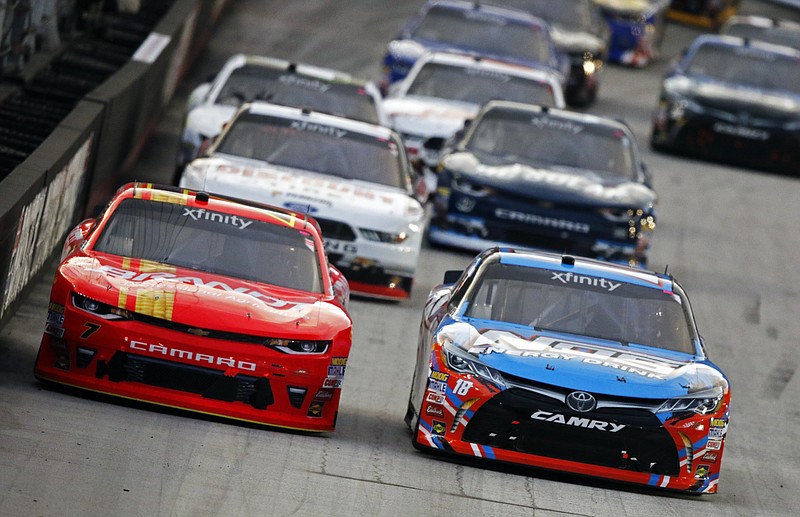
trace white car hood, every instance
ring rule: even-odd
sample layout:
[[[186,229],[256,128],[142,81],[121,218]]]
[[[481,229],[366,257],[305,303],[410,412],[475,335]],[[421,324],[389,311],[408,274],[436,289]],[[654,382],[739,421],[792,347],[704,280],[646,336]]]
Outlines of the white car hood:
[[[180,184],[184,188],[199,189],[228,196],[251,200],[303,212],[308,212],[310,216],[348,222],[357,227],[368,227],[374,229],[395,229],[399,225],[421,222],[425,214],[420,204],[403,190],[373,183],[338,178],[334,176],[291,168],[271,165],[260,161],[244,159],[228,155],[219,155],[194,160],[183,173]]]
[[[420,136],[424,138],[435,137],[448,138],[463,127],[465,120],[475,117],[481,107],[477,104],[422,97],[405,97],[403,98],[390,98],[383,101],[383,109],[391,127],[400,133]]]
[[[237,107],[228,105],[204,104],[193,109],[187,114],[186,127],[187,130],[205,137],[215,137],[221,132],[223,125],[231,119],[237,110]]]

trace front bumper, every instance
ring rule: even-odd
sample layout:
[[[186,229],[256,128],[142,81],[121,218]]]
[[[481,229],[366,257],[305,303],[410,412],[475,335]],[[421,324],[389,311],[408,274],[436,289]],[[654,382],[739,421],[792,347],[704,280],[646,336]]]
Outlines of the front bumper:
[[[34,369],[36,378],[118,397],[258,424],[301,430],[324,432],[334,430],[348,348],[339,358],[324,353],[319,355],[281,354],[254,343],[235,343],[226,340],[198,337],[171,329],[129,320],[111,322],[66,306],[63,329],[48,327],[49,333],[43,335]],[[97,328],[88,337],[86,329]]]
[[[717,491],[725,436],[728,422],[728,399],[724,400],[717,412],[712,415],[653,413],[651,404],[644,400],[641,408],[636,408],[637,399],[624,400],[633,407],[597,410],[585,413],[572,412],[563,402],[520,386],[503,390],[475,376],[442,370],[433,370],[412,435],[416,448],[432,449],[459,456],[511,463],[648,486],[695,493],[713,493]]]
[[[782,128],[773,121],[752,119],[746,122],[737,122],[734,115],[724,118],[705,113],[678,113],[674,104],[662,102],[654,113],[652,123],[651,144],[653,148],[734,165],[738,165],[764,170],[800,174],[800,126],[794,131]]]

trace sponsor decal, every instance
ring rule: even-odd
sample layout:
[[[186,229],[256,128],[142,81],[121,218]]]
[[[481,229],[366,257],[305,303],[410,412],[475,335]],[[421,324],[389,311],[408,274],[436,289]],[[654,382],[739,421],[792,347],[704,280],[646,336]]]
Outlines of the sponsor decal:
[[[245,229],[254,222],[251,220],[247,220],[236,215],[210,211],[201,208],[199,209],[184,207],[184,211],[182,215],[185,217],[189,217],[195,221],[204,220],[212,222],[217,222],[233,226],[239,229]]]
[[[695,477],[698,478],[707,478],[709,474],[710,469],[710,465],[704,465],[700,464],[697,468],[695,472]]]
[[[325,238],[324,241],[324,247],[327,252],[332,253],[355,254],[358,252],[358,247],[354,243]]]
[[[476,77],[480,77],[493,79],[503,83],[507,83],[511,80],[511,76],[508,74],[495,71],[489,70],[470,68],[463,69],[465,75]]]
[[[444,436],[446,428],[445,422],[434,420],[433,419],[431,428],[432,434],[440,436]]]
[[[445,395],[439,393],[429,392],[426,397],[426,402],[429,402],[435,404],[444,404],[445,400]]]
[[[55,337],[62,338],[65,332],[64,328],[59,326],[55,326],[47,322],[45,326],[44,332]]]
[[[190,351],[166,346],[161,344],[149,343],[135,340],[131,340],[129,344],[129,348],[137,352],[144,352],[151,355],[157,355],[180,359],[193,362],[218,366],[224,366],[252,372],[256,370],[256,364],[252,362],[237,360],[231,357],[222,357],[209,354],[198,353]]]
[[[495,211],[494,215],[498,218],[518,222],[554,228],[584,234],[589,233],[591,228],[588,224],[574,221],[543,216],[536,214],[525,213],[498,207]]]
[[[334,366],[346,366],[347,364],[347,357],[333,357],[331,360],[331,365]]]
[[[430,404],[426,406],[425,414],[431,416],[435,416],[440,418],[444,418],[444,411],[442,405],[436,405]]]
[[[620,282],[614,282],[607,279],[576,274],[569,272],[559,272],[553,271],[551,280],[557,280],[564,284],[574,283],[583,285],[587,285],[600,288],[605,289],[609,292],[612,292],[623,284]]]
[[[63,326],[64,322],[64,316],[63,311],[59,312],[48,310],[47,319],[47,323],[59,327]]]
[[[59,314],[64,314],[66,308],[62,305],[51,301],[48,306],[48,310]]]
[[[106,265],[97,268],[92,268],[87,271],[101,273],[115,278],[119,278],[130,282],[163,281],[200,287],[207,287],[231,293],[246,294],[258,299],[271,308],[280,309],[290,309],[299,307],[299,305],[268,296],[258,291],[244,287],[232,287],[226,283],[214,280],[206,281],[198,277],[180,277],[173,273],[161,271],[151,272],[138,272]]]
[[[709,439],[706,444],[706,449],[709,450],[720,450],[722,446],[722,440],[713,439]]]
[[[308,417],[320,418],[322,415],[324,403],[320,401],[313,400],[310,405],[307,414]]]
[[[442,372],[433,370],[432,372],[431,370],[430,379],[445,382],[449,379],[449,374],[447,373]]]
[[[322,401],[327,401],[332,400],[333,396],[333,391],[328,389],[322,389],[318,390],[314,397],[314,399]]]
[[[712,125],[714,131],[718,133],[753,140],[766,141],[770,136],[768,131],[741,126],[728,124],[721,122],[717,122]]]
[[[488,354],[497,353],[525,357],[539,357],[551,359],[559,359],[611,368],[644,377],[663,380],[684,364],[665,359],[632,352],[623,352],[610,348],[540,336],[536,336],[532,339],[526,339],[508,332],[489,330],[481,335],[480,343],[468,348],[468,352],[475,354]]]
[[[624,424],[617,424],[610,422],[574,416],[568,418],[564,415],[540,410],[538,410],[531,415],[531,419],[564,425],[579,427],[614,433],[618,432],[627,426]]]
[[[295,212],[311,214],[318,212],[319,210],[315,207],[309,204],[304,204],[292,202],[288,202],[283,204],[284,207]]]
[[[702,461],[706,462],[715,463],[717,462],[719,452],[718,454],[717,450],[712,452],[707,452],[703,455],[702,460]]]
[[[323,388],[340,389],[342,385],[343,379],[341,378],[331,378],[329,377],[324,379],[323,384]]]
[[[335,378],[342,378],[344,377],[346,366],[328,366],[328,377]]]
[[[429,380],[428,390],[439,393],[446,393],[447,387],[447,383],[440,381],[431,380]]]
[[[709,439],[721,439],[725,437],[726,431],[726,427],[710,427],[708,434]]]

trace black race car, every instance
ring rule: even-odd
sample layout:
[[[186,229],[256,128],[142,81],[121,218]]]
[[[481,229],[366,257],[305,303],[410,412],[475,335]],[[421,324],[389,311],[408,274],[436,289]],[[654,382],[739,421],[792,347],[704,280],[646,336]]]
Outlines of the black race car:
[[[654,207],[658,198],[651,187],[649,174],[642,161],[634,135],[624,122],[586,114],[540,106],[492,100],[483,107],[458,143],[445,153],[438,168],[438,182],[429,234],[431,243],[477,251],[496,245],[553,250],[632,265],[645,266],[650,235],[655,226]]]
[[[663,80],[659,102],[652,116],[651,146],[654,150],[675,152],[712,160],[760,169],[800,173],[800,51],[784,46],[724,35],[702,35],[695,39],[681,59],[670,68]]]

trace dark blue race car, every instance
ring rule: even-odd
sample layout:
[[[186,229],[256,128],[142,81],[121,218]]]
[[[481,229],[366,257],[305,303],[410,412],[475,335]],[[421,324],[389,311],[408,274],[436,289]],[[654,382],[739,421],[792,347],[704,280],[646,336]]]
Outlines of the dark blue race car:
[[[478,114],[461,140],[444,154],[439,166],[437,190],[433,199],[433,212],[428,235],[432,243],[477,251],[496,245],[562,251],[632,265],[644,265],[655,221],[656,194],[651,187],[649,173],[642,161],[634,135],[623,122],[581,113],[539,106],[491,100]]]
[[[446,51],[485,57],[534,68],[544,69],[558,74],[561,83],[564,88],[570,65],[568,56],[558,51],[551,37],[549,25],[541,19],[522,11],[460,0],[428,0],[405,25],[396,39],[389,43],[383,61],[383,74],[381,85],[385,91],[389,85],[404,78],[419,57],[428,51]]]
[[[680,153],[706,159],[766,170],[800,173],[800,51],[788,47],[730,36],[702,35],[695,39],[683,56],[666,74],[662,84],[659,102],[652,117],[651,146],[656,150]]]

